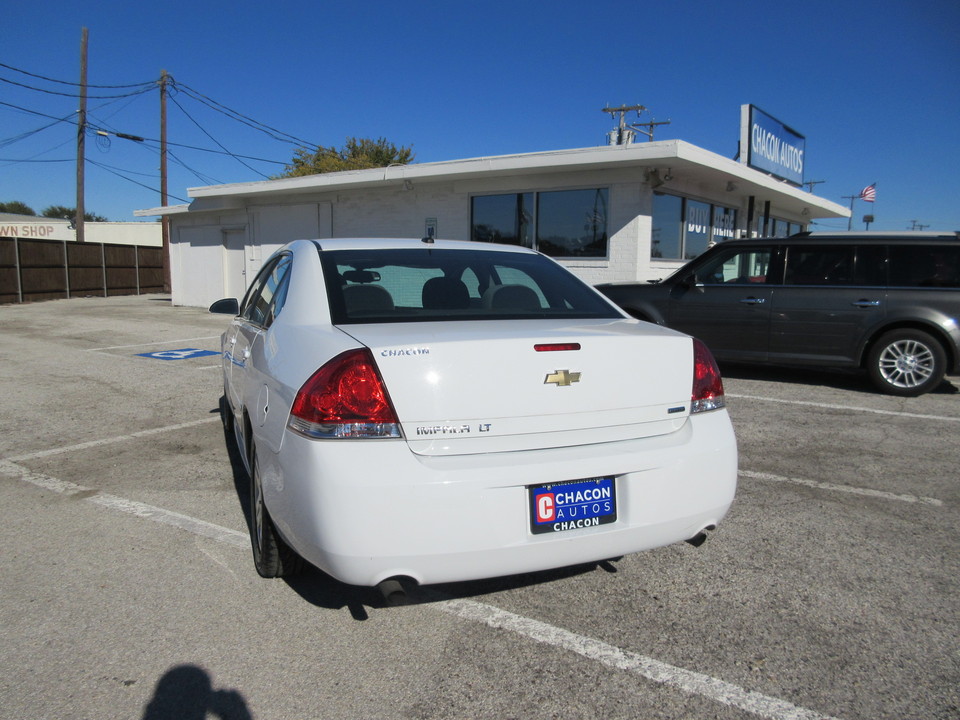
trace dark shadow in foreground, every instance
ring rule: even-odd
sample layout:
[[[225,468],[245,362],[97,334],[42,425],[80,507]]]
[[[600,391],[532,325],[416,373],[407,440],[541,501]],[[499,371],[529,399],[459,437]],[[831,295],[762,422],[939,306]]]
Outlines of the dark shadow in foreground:
[[[180,665],[170,669],[158,680],[153,696],[143,712],[142,720],[204,720],[210,715],[221,720],[253,720],[242,694],[235,690],[214,690],[210,677],[204,669],[194,665]]]

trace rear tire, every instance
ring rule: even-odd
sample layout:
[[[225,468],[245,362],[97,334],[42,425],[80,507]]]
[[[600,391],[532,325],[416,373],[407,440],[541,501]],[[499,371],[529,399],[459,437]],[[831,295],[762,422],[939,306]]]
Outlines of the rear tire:
[[[251,452],[250,495],[250,532],[254,563],[258,573],[265,578],[273,578],[291,576],[299,573],[303,565],[303,561],[283,540],[278,534],[264,502],[262,484],[256,451],[254,447]]]
[[[946,354],[940,343],[928,333],[920,330],[906,328],[887,332],[879,338],[869,353],[867,369],[871,380],[881,392],[904,397],[915,397],[934,389],[942,383],[946,367]]]
[[[222,423],[224,430],[228,431],[232,434],[234,431],[234,415],[226,396],[226,391],[219,401],[219,410]]]

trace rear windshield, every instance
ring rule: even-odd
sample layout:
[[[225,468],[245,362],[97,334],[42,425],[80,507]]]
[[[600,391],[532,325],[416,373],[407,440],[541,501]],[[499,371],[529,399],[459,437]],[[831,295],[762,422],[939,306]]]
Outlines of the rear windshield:
[[[591,288],[549,259],[534,254],[425,247],[421,249],[341,250],[320,252],[334,324],[461,320],[571,318],[618,318],[622,316]]]

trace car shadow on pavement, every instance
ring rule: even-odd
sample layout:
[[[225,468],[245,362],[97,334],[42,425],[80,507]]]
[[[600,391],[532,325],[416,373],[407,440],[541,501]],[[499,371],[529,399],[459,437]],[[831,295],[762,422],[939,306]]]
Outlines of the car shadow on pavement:
[[[306,601],[318,607],[334,610],[347,608],[354,619],[360,621],[368,619],[367,608],[382,609],[396,606],[440,602],[445,600],[469,598],[548,583],[601,570],[611,573],[618,572],[614,564],[619,558],[562,568],[466,582],[448,583],[422,587],[410,582],[401,582],[405,593],[388,599],[376,588],[349,585],[338,581],[312,565],[306,564],[302,573],[282,579]],[[249,533],[251,526],[249,480],[238,445],[232,431],[225,422],[223,426],[224,440],[232,470],[234,487]],[[222,414],[223,401],[221,397],[221,408],[210,412]],[[252,558],[249,569],[255,573]]]
[[[864,373],[852,370],[824,369],[817,368],[750,365],[724,361],[718,363],[723,378],[753,380],[811,386],[817,386],[875,395],[879,392],[871,383]],[[947,378],[929,394],[955,394],[960,392],[956,384]]]
[[[380,610],[402,606],[431,604],[456,599],[474,598],[506,591],[536,586],[594,572],[601,569],[614,574],[617,570],[612,561],[603,561],[556,569],[488,579],[424,586],[403,582],[404,594],[400,597],[385,598],[376,588],[347,585],[331,577],[322,571],[309,565],[297,576],[284,579],[290,587],[309,603],[318,607],[333,610],[347,608],[355,620],[362,621],[368,619],[367,608]]]

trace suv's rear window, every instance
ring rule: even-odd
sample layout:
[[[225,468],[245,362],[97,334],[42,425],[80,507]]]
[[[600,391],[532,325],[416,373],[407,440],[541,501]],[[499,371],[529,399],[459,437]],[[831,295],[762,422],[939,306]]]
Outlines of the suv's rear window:
[[[421,249],[345,250],[320,252],[334,324],[454,320],[573,318],[617,318],[622,317],[587,285],[549,259],[533,254],[426,247]]]
[[[960,246],[946,245],[890,245],[889,284],[893,287],[943,287],[956,288],[960,287]]]
[[[813,245],[811,246],[790,246],[787,252],[784,283],[788,285],[854,286],[882,286],[886,284],[885,268],[886,250],[882,245]]]

